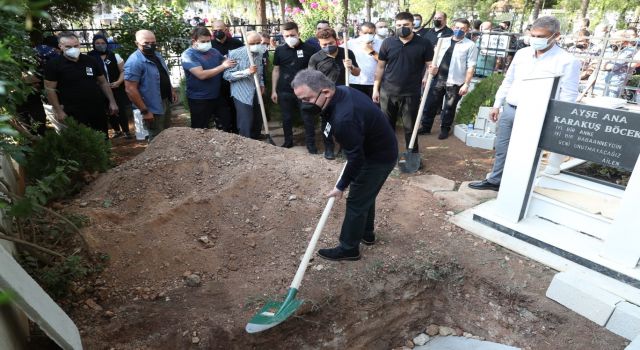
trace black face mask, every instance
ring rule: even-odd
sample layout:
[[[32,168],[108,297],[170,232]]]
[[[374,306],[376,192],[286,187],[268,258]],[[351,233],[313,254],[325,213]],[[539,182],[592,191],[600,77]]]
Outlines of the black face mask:
[[[585,44],[576,44],[576,46],[575,44],[576,48],[580,49],[584,49],[588,46]]]
[[[322,92],[319,92],[314,102],[301,101],[301,108],[300,106],[301,111],[309,115],[314,116],[315,116],[321,113],[323,108],[317,105],[316,103],[321,93]]]
[[[438,28],[442,26],[442,20],[436,19],[434,20],[433,21],[433,25]]]
[[[144,45],[142,46],[142,50],[143,54],[148,55],[152,55],[155,53],[156,49],[156,44],[154,43],[155,44]]]
[[[398,36],[404,38],[410,35],[412,32],[411,28],[407,27],[402,27],[400,28],[396,28],[396,32]]]
[[[334,54],[338,49],[339,48],[335,45],[328,45],[327,47],[323,47],[322,50],[325,52],[329,54]]]
[[[615,51],[619,50],[620,46],[619,48],[619,45],[615,44],[611,44],[613,45],[610,45],[611,49]]]
[[[226,33],[225,32],[220,30],[216,30],[215,32],[214,30],[214,38],[220,41],[221,40],[222,40],[226,37]]]

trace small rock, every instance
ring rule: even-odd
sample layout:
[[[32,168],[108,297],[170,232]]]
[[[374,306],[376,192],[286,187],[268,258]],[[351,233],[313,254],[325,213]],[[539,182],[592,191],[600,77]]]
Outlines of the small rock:
[[[105,310],[104,317],[109,318],[113,318],[115,315],[115,313],[111,311],[107,310],[106,312]]]
[[[210,242],[208,236],[202,236],[197,239],[204,244],[208,244]]]
[[[191,274],[192,276],[192,272],[188,270],[183,273],[183,277],[186,278],[190,276]]]
[[[292,201],[297,200],[297,196],[295,195],[290,195],[288,198],[289,201]]]
[[[452,211],[447,211],[446,214],[450,216],[453,216],[455,213]]]
[[[448,336],[453,335],[456,333],[455,330],[449,327],[444,326],[440,326],[439,329],[439,333],[437,333],[441,336]]]
[[[418,346],[421,346],[426,344],[430,339],[430,338],[427,334],[423,333],[422,333],[413,339],[413,343]]]
[[[94,300],[90,298],[85,300],[85,304],[90,308],[96,311],[101,311],[104,309],[99,305],[94,301]]]
[[[438,335],[439,331],[439,326],[434,324],[427,326],[425,333],[430,336],[434,336]]]
[[[321,264],[317,265],[312,268],[317,271],[319,271],[323,269],[325,267]]]
[[[85,207],[89,204],[86,202],[82,202],[78,205],[83,208],[84,207]]]
[[[199,337],[195,336],[191,339],[192,344],[198,344],[200,341]]]
[[[190,274],[185,280],[186,285],[190,287],[197,287],[201,285],[201,280],[200,276],[194,274]]]
[[[472,334],[467,332],[463,332],[463,336],[466,338],[470,338],[474,336]]]
[[[405,345],[404,343],[404,348],[409,349],[413,349],[415,347],[414,343],[410,340],[406,340]]]

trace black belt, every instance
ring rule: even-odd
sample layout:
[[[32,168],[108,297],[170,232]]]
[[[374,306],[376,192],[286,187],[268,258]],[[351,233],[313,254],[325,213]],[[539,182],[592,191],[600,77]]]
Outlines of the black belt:
[[[507,103],[507,105],[508,105],[515,110],[516,108],[517,110],[517,106],[515,105],[514,105]]]

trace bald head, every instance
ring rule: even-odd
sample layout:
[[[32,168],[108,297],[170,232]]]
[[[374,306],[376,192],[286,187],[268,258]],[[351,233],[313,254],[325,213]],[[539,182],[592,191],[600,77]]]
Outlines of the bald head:
[[[152,55],[155,50],[156,44],[156,40],[155,36],[153,32],[149,30],[140,30],[136,32],[135,37],[136,38],[135,43],[139,50],[146,54]]]
[[[246,41],[248,45],[253,45],[260,44],[262,40],[262,38],[260,34],[258,32],[254,31],[250,31],[246,33]]]
[[[212,22],[212,28],[214,31],[217,30],[226,31],[227,29],[227,27],[225,23],[221,20],[216,20]]]
[[[491,31],[492,29],[492,23],[490,22],[483,22],[480,26],[480,30],[483,31]]]

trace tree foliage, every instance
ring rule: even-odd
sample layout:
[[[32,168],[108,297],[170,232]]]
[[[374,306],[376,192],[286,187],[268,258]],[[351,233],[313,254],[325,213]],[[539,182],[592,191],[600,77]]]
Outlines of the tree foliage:
[[[334,26],[339,23],[342,23],[343,15],[343,11],[340,0],[300,0],[300,7],[288,7],[285,9],[286,13],[290,15],[299,26],[300,32],[300,37],[305,40],[311,37],[315,36],[316,25],[319,20],[326,20]]]
[[[492,106],[495,100],[495,95],[504,78],[503,74],[494,73],[488,77],[483,79],[476,85],[472,91],[465,95],[460,104],[459,110],[456,114],[456,123],[467,124],[474,121],[478,112],[480,106]]]

